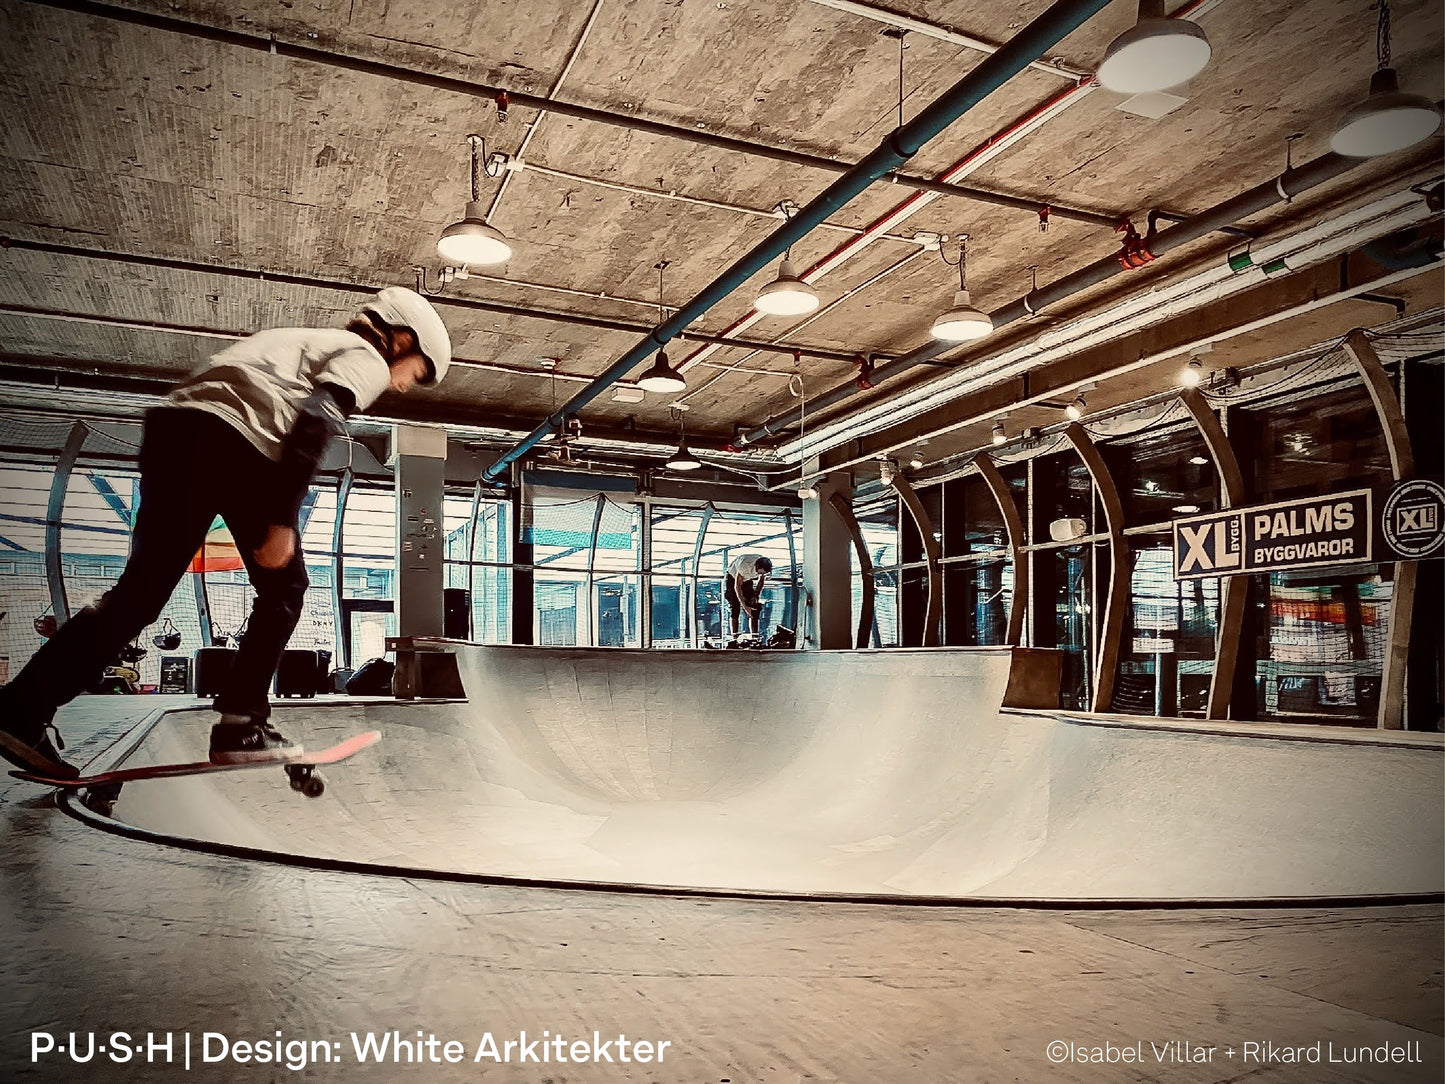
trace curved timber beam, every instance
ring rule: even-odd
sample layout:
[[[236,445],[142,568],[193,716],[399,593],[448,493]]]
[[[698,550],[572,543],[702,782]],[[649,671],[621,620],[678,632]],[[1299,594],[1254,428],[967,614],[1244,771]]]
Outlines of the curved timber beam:
[[[1247,578],[1240,576],[1221,576],[1220,581],[1220,605],[1216,644],[1216,662],[1210,685],[1205,717],[1210,720],[1227,718],[1244,620],[1248,587]],[[1245,484],[1240,466],[1219,419],[1198,389],[1187,389],[1180,392],[1180,400],[1190,414],[1205,443],[1217,472],[1221,488],[1221,507],[1233,507],[1245,501]]]
[[[919,533],[927,561],[928,578],[927,583],[927,598],[921,641],[923,647],[939,646],[940,640],[941,577],[940,550],[931,520],[912,487],[900,473],[891,482],[909,513]]]
[[[698,589],[701,557],[706,535],[715,510],[713,503],[709,502],[703,509],[703,515],[693,553],[693,572],[691,578],[691,597],[689,605],[688,638],[691,645],[695,647],[700,636],[698,608]],[[721,620],[725,624],[728,619],[726,602],[724,599]],[[726,579],[727,571],[725,567],[723,579]]]
[[[1385,644],[1377,725],[1386,729],[1402,729],[1410,628],[1412,623],[1418,564],[1414,561],[1397,561],[1395,565],[1388,636]],[[1413,452],[1402,408],[1388,374],[1363,331],[1355,328],[1346,339],[1342,347],[1359,371],[1379,417],[1390,457],[1393,477],[1398,482],[1414,475]]]
[[[606,501],[606,495],[599,492],[596,497],[585,585],[586,596],[584,600],[585,610],[580,610],[585,614],[589,627],[588,640],[589,646],[597,646],[598,627],[599,621],[593,616],[596,608],[595,589],[595,573],[599,534]]]
[[[1130,590],[1130,548],[1124,533],[1124,511],[1117,488],[1104,460],[1081,424],[1075,422],[1067,427],[1065,434],[1086,466],[1102,504],[1110,538],[1111,568],[1110,582],[1096,659],[1093,712],[1107,712],[1112,706],[1125,608]]]
[[[829,496],[828,505],[844,524],[849,532],[860,566],[862,590],[859,619],[855,639],[855,647],[862,648],[870,646],[875,612],[875,598],[874,567],[859,525],[849,501],[835,491]]]
[[[475,607],[474,602],[476,598],[475,563],[476,538],[478,529],[482,504],[483,486],[479,478],[474,485],[469,518],[467,566],[467,619],[468,639],[478,638],[474,626]]]
[[[352,667],[352,662],[348,623],[343,607],[343,583],[344,565],[342,549],[343,545],[343,526],[345,513],[354,478],[353,469],[349,466],[343,470],[338,485],[335,514],[332,533],[333,577],[332,593],[333,617],[335,624],[335,644],[341,657],[339,667]]]
[[[61,532],[63,521],[65,500],[70,477],[89,431],[83,422],[75,422],[58,458],[48,497],[45,530],[45,560],[46,576],[53,613],[58,624],[64,624],[70,615],[63,573]]]
[[[1005,643],[1016,648],[1021,642],[1026,603],[1029,596],[1028,562],[1022,548],[1026,543],[1026,535],[1023,522],[1006,481],[989,455],[985,453],[976,456],[975,465],[998,504],[1008,537],[1014,571],[1014,585],[1010,604]]]

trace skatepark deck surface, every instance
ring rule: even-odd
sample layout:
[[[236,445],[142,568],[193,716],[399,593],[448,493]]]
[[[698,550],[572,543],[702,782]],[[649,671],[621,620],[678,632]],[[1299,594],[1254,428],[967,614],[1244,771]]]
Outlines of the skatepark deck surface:
[[[729,892],[1021,901],[1209,901],[1431,896],[1442,890],[1442,754],[1440,737],[1316,727],[1160,724],[1001,709],[1012,660],[1007,649],[892,650],[884,652],[662,652],[471,646],[457,648],[467,702],[289,702],[278,706],[278,724],[317,748],[364,729],[382,730],[381,744],[329,772],[326,796],[311,802],[287,789],[281,769],[132,784],[121,792],[114,820],[162,836],[312,859],[478,877]],[[130,764],[194,758],[204,752],[208,712],[167,712],[133,744],[120,743],[110,756]]]

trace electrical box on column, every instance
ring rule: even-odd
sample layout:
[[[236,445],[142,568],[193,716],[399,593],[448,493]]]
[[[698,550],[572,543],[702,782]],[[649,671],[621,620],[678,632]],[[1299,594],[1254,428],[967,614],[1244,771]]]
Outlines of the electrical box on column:
[[[434,426],[403,425],[392,427],[388,463],[394,472],[397,514],[395,600],[397,633],[400,637],[442,636],[444,632],[444,578],[445,544],[443,508],[447,440],[445,430]]]

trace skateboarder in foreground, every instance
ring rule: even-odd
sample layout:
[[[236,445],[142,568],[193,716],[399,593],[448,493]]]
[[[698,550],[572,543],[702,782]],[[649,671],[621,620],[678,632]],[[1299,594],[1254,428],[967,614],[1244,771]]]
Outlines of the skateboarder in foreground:
[[[47,731],[63,746],[52,719],[57,709],[90,686],[123,645],[156,620],[218,514],[225,519],[244,561],[257,598],[224,690],[214,703],[221,717],[212,729],[209,757],[213,763],[240,763],[302,753],[270,724],[267,694],[281,654],[300,617],[308,584],[297,527],[301,503],[331,436],[342,429],[346,414],[366,408],[387,389],[404,394],[415,384],[439,382],[451,361],[450,335],[430,302],[410,289],[389,286],[365,303],[344,330],[284,328],[261,331],[216,354],[147,415],[139,458],[141,499],[133,525],[131,553],[118,583],[98,601],[68,619],[0,693],[0,756],[29,771],[57,779],[75,778],[79,771],[62,760]]]
[[[749,630],[756,636],[760,636],[761,593],[767,578],[773,567],[769,558],[753,553],[744,553],[733,559],[728,566],[725,589],[725,597],[728,605],[731,637],[736,642],[739,631],[739,610],[747,615]]]

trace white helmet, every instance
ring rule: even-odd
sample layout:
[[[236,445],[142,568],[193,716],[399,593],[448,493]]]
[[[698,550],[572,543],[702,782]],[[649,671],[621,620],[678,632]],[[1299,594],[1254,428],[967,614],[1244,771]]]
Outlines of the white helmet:
[[[444,377],[451,360],[451,344],[448,332],[438,313],[429,301],[418,293],[406,287],[392,286],[380,290],[373,300],[366,302],[361,308],[361,312],[375,316],[391,328],[408,328],[416,337],[419,350],[432,366],[429,375],[422,383],[437,383]]]

